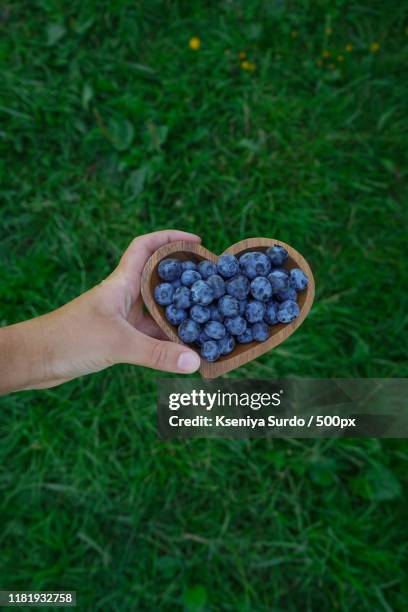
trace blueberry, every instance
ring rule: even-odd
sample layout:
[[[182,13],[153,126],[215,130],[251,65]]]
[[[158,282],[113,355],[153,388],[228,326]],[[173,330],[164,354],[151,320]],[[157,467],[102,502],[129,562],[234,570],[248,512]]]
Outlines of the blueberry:
[[[178,330],[178,335],[181,340],[186,343],[193,343],[198,337],[200,333],[200,326],[194,321],[190,319],[186,319],[179,325]]]
[[[205,306],[211,303],[214,298],[214,294],[212,288],[206,282],[202,280],[197,280],[191,287],[191,294],[193,302],[200,305]]]
[[[217,274],[213,274],[208,277],[206,281],[210,286],[213,290],[214,296],[216,299],[223,296],[225,293],[225,283],[222,277]]]
[[[239,311],[239,303],[236,298],[229,295],[225,295],[219,299],[218,304],[218,309],[221,314],[225,316],[232,317],[238,315]]]
[[[176,308],[175,304],[171,304],[166,307],[165,312],[166,319],[173,325],[178,325],[187,318],[187,311],[180,308]]]
[[[234,338],[230,335],[226,334],[222,339],[218,340],[218,346],[220,350],[221,355],[225,355],[230,353],[234,350],[235,346],[235,342]]]
[[[202,332],[201,330],[197,339],[196,340],[196,344],[199,346],[201,346],[207,341],[212,339],[202,330]]]
[[[161,261],[158,266],[158,274],[160,278],[166,281],[172,281],[178,279],[181,275],[182,270],[181,263],[176,259],[168,258]]]
[[[218,272],[222,277],[226,278],[230,278],[238,274],[239,270],[239,263],[237,258],[232,255],[227,254],[225,255],[221,255],[218,260],[217,264],[217,268]]]
[[[238,315],[238,316],[224,319],[224,324],[229,334],[236,336],[243,334],[245,332],[247,325],[246,321],[243,317]]]
[[[265,304],[256,300],[248,302],[245,312],[245,317],[248,322],[251,323],[262,321],[265,313]]]
[[[254,253],[255,252],[247,252],[243,254],[238,258],[240,268],[242,268],[243,264],[249,260]]]
[[[271,270],[272,265],[270,260],[268,256],[261,252],[248,252],[240,257],[239,262],[242,273],[246,275],[251,280],[258,276],[266,276]]]
[[[272,287],[270,283],[266,277],[259,276],[251,281],[251,293],[253,297],[257,300],[262,301],[266,301],[270,299],[272,295]]]
[[[219,322],[215,321],[211,321],[207,322],[204,328],[205,333],[211,338],[216,340],[220,339],[226,334],[226,330],[223,324]]]
[[[154,292],[154,297],[156,302],[161,305],[168,305],[173,301],[174,290],[173,286],[169,283],[161,283],[155,287]]]
[[[274,293],[279,291],[283,291],[289,288],[289,275],[287,271],[283,270],[274,270],[268,275],[268,279],[272,287]]]
[[[250,282],[244,275],[238,275],[231,279],[226,282],[226,290],[228,294],[235,298],[239,300],[245,299],[249,293],[250,289]]]
[[[182,271],[191,270],[197,270],[197,264],[196,262],[191,260],[186,260],[188,261],[182,261],[181,263]]]
[[[288,253],[286,249],[279,245],[275,245],[271,247],[265,252],[270,259],[273,267],[284,265],[283,264],[288,257]]]
[[[256,322],[252,327],[253,340],[255,341],[262,342],[268,339],[270,335],[270,333],[269,326],[264,322]]]
[[[298,268],[294,268],[290,270],[290,286],[296,290],[303,290],[307,287],[308,283],[308,278],[306,274],[302,270]]]
[[[192,297],[190,289],[184,286],[180,286],[174,293],[173,300],[173,304],[178,308],[184,308],[182,309],[189,308],[192,304]]]
[[[210,320],[217,321],[222,323],[224,320],[224,316],[219,310],[217,305],[213,304],[209,305],[210,311]]]
[[[264,316],[264,320],[267,324],[272,325],[278,323],[277,312],[278,312],[279,304],[277,304],[273,301],[272,300],[266,303],[266,308]]]
[[[171,283],[173,287],[174,290],[182,286],[181,284],[181,280],[179,279],[177,279]]]
[[[198,266],[198,270],[200,273],[203,279],[206,279],[213,274],[217,274],[217,269],[216,264],[212,262],[207,260],[204,260],[199,262]]]
[[[241,344],[244,344],[249,343],[253,341],[253,336],[251,327],[247,327],[246,331],[241,335],[237,337],[237,342]]]
[[[294,320],[299,314],[300,310],[298,304],[294,301],[290,300],[286,300],[280,304],[277,316],[279,321],[283,323],[288,323]]]
[[[187,270],[182,273],[181,278],[181,282],[184,286],[188,286],[189,287],[195,283],[196,281],[201,280],[201,277],[200,273],[194,270]]]
[[[203,323],[207,322],[210,318],[210,310],[208,307],[200,305],[201,304],[196,304],[190,308],[190,315],[191,319],[192,319],[198,323]]]
[[[204,342],[201,348],[201,355],[206,361],[213,362],[219,358],[220,354],[220,350],[219,346],[217,342],[213,340],[209,340]]]
[[[279,302],[282,302],[287,300],[291,300],[296,301],[297,297],[297,293],[295,289],[294,289],[290,287],[289,288],[282,291],[278,291],[275,295],[274,293],[274,299]]]
[[[244,315],[245,313],[245,309],[248,302],[246,299],[242,299],[244,300],[239,300],[239,313],[240,315]]]

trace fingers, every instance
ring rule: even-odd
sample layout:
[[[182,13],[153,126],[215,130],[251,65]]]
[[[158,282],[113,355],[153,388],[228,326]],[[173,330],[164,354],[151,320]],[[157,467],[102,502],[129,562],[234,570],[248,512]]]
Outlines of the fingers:
[[[162,340],[168,340],[168,338],[164,332],[157,324],[152,317],[147,315],[143,317],[141,321],[136,326],[138,330],[142,333],[151,337],[156,338]]]
[[[143,334],[136,330],[132,330],[132,333],[128,335],[129,340],[124,348],[120,361],[137,365],[141,365],[162,371],[178,373],[191,373],[196,371],[200,365],[200,357],[196,352],[187,347],[173,342],[156,339]]]
[[[182,240],[192,242],[200,242],[201,238],[194,234],[177,230],[164,230],[140,236],[133,240],[121,258],[118,268],[136,280],[140,278],[144,265],[152,254],[159,248],[165,244]]]

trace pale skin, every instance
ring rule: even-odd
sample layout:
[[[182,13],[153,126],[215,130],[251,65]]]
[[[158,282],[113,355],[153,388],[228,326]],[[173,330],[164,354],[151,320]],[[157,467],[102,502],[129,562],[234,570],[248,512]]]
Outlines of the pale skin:
[[[137,237],[131,243],[114,271],[98,285],[58,309],[44,315],[0,329],[0,394],[21,390],[49,388],[81,376],[102,370],[115,364],[126,363],[182,374],[195,372],[199,367],[200,361],[199,355],[188,347],[170,342],[150,316],[143,311],[141,293],[141,276],[144,265],[152,253],[164,244],[180,240],[200,243],[200,238],[196,235],[175,230],[166,230]]]

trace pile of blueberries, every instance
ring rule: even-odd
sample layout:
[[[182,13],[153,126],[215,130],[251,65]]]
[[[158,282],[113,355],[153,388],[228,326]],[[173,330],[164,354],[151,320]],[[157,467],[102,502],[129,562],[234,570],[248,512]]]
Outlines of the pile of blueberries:
[[[155,301],[164,307],[167,320],[178,329],[178,336],[185,343],[198,345],[202,358],[212,363],[222,356],[232,352],[237,344],[266,341],[270,335],[270,326],[281,323],[290,323],[300,314],[297,302],[297,292],[305,289],[308,283],[307,275],[299,267],[287,270],[282,267],[289,256],[286,249],[279,245],[275,245],[262,252],[247,252],[238,257],[228,254],[220,256],[216,264],[208,260],[196,261],[184,261],[173,258],[162,259],[158,266],[158,275],[163,282],[157,285],[154,290]]]

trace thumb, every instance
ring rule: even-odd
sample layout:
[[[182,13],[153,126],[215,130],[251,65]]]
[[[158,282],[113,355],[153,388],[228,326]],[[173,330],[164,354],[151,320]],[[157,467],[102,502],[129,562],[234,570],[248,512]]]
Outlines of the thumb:
[[[199,368],[201,361],[199,355],[193,350],[185,346],[169,341],[165,341],[152,338],[134,330],[132,336],[131,341],[126,352],[125,361],[132,364],[141,365],[155,369],[169,372],[182,373],[190,373],[194,372]]]

